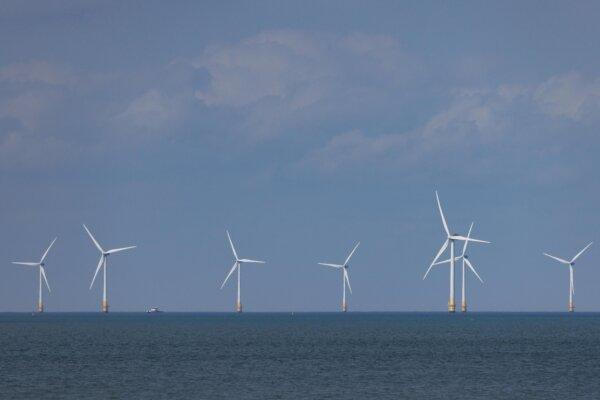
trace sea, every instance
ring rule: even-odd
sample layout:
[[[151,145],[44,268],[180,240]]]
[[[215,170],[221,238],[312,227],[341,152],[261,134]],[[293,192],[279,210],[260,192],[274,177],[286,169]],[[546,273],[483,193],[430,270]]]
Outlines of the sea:
[[[0,313],[0,399],[462,399],[600,399],[600,313],[473,313],[449,315],[445,313],[243,313],[165,313],[156,314],[136,313],[48,313],[41,315]]]

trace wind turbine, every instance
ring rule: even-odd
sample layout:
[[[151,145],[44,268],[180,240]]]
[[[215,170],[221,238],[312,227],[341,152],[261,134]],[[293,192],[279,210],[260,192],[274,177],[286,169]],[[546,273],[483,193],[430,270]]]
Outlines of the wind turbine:
[[[265,264],[265,261],[260,261],[248,259],[240,259],[238,256],[229,233],[230,232],[226,231],[227,235],[234,257],[234,263],[228,274],[222,284],[221,287],[222,290],[224,286],[233,272],[237,270],[237,293],[236,308],[236,312],[240,313],[242,312],[241,293],[241,268],[242,264],[251,263]]]
[[[444,229],[447,237],[425,274],[423,280],[427,277],[431,269],[450,244],[450,291],[448,305],[448,312],[453,313],[455,312],[455,264],[454,245],[456,240],[460,241],[485,243],[489,243],[491,242],[462,236],[457,234],[451,234],[448,225],[444,216],[437,191],[435,191],[437,203]]]
[[[469,242],[469,240],[464,241],[462,252],[461,255],[455,258],[455,261],[462,260],[462,293],[461,312],[467,312],[466,289],[466,268],[469,268],[475,275],[482,284],[483,281],[469,260],[469,256],[465,253]],[[450,259],[439,262],[437,262],[433,265],[439,265],[449,263]],[[469,239],[473,227],[473,223],[471,223],[467,237]]]
[[[348,256],[343,264],[319,263],[317,264],[321,265],[343,270],[342,271],[343,294],[342,297],[342,312],[347,312],[346,289],[346,283],[352,295],[352,291],[349,279],[348,272],[349,262],[352,256],[360,244],[360,242],[358,242]]]
[[[44,261],[50,250],[57,238],[54,239],[46,250],[43,254],[39,262],[11,262],[14,264],[35,267],[39,267],[39,292],[38,299],[37,312],[42,313],[44,309],[42,297],[42,280],[44,281],[49,292],[51,291],[46,275],[45,270],[45,265]]]
[[[563,259],[558,257],[556,257],[546,253],[543,253],[544,255],[569,266],[570,277],[569,298],[569,305],[568,312],[574,312],[574,305],[573,301],[574,289],[574,275],[573,266],[575,265],[575,261],[591,246],[593,242],[591,242],[578,253],[569,261]]]
[[[97,249],[101,252],[101,256],[99,261],[89,288],[91,290],[99,270],[103,267],[103,297],[101,305],[101,312],[106,313],[108,312],[107,291],[107,280],[106,276],[107,272],[107,260],[108,256],[119,252],[135,248],[138,246],[130,246],[121,248],[117,248],[106,251],[103,249],[86,226],[87,225],[83,224],[85,230],[93,242]]]

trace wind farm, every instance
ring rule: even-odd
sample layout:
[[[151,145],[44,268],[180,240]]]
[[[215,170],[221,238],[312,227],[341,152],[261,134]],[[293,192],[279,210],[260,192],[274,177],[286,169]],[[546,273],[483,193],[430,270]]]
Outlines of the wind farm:
[[[443,243],[421,279],[426,279],[434,268],[449,265],[449,294],[447,306],[447,312],[453,315],[456,311],[455,286],[456,262],[461,262],[461,312],[465,313],[469,310],[468,301],[468,277],[471,272],[483,285],[484,281],[475,267],[469,256],[470,243],[490,244],[490,241],[474,238],[473,234],[474,222],[471,222],[466,235],[453,233],[447,220],[438,192],[434,191],[437,211],[439,215],[445,238]],[[102,297],[100,308],[101,313],[108,313],[109,309],[107,283],[108,256],[138,247],[133,245],[105,250],[87,226],[83,223],[84,230],[94,246],[101,253],[88,290],[91,290],[100,272],[102,271]],[[236,297],[234,309],[235,313],[241,313],[243,309],[241,290],[241,275],[242,267],[248,264],[265,264],[265,261],[239,257],[230,232],[226,230],[227,242],[233,257],[233,264],[226,275],[220,286],[221,291],[233,275],[236,274]],[[339,271],[342,285],[341,298],[341,312],[345,313],[349,311],[348,295],[353,293],[349,275],[350,263],[361,243],[357,241],[342,263],[318,262],[318,265]],[[37,313],[45,312],[45,306],[43,300],[43,285],[51,292],[46,272],[46,258],[58,238],[54,238],[37,262],[26,261],[12,261],[12,264],[29,267],[34,267],[38,269],[38,298],[36,308]],[[569,260],[544,252],[543,255],[569,267],[569,289],[568,312],[572,314],[575,310],[574,299],[575,288],[574,279],[574,267],[576,262],[594,243],[590,242]],[[462,248],[460,254],[455,253],[455,242],[462,242]],[[449,249],[449,258],[440,261],[441,256]]]

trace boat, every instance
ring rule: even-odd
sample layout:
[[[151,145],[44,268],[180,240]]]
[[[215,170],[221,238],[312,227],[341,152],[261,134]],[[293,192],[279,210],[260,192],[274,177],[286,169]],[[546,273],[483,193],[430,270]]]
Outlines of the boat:
[[[145,312],[150,313],[161,313],[164,311],[162,311],[157,307],[152,307]]]

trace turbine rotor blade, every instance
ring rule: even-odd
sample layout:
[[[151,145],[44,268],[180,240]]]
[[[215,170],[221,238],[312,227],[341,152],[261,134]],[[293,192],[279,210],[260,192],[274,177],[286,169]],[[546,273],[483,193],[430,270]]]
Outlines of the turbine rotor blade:
[[[444,215],[442,209],[437,190],[435,191],[437,203],[441,218],[443,223],[444,229],[448,237],[449,236],[451,235]]]
[[[106,254],[112,254],[123,251],[136,248],[138,246],[128,246],[128,247],[112,249],[107,251]]]
[[[343,271],[344,275],[344,280],[345,280],[347,284],[351,294],[352,294],[352,289],[350,283],[348,274],[346,269],[344,267]]]
[[[332,267],[335,268],[341,268],[344,266],[342,265],[326,263],[318,263],[319,265]]]
[[[473,242],[490,244],[491,242],[483,240],[467,237],[460,235],[452,235],[451,234],[450,239],[464,241]]]
[[[438,252],[428,269],[425,274],[423,278],[423,280],[426,279],[426,278],[429,273],[431,269],[437,261],[438,259],[441,255],[446,249],[449,243],[449,239],[446,239],[446,240]]]
[[[47,278],[44,267],[40,266],[41,271],[42,275],[43,278],[47,287],[49,292],[51,292],[51,291]]]
[[[44,253],[41,258],[40,263],[40,264],[43,263],[43,262],[47,255],[49,251],[57,239],[57,237],[56,236]]]
[[[85,224],[83,224],[83,226],[86,231],[93,242],[97,248],[100,252],[104,253],[104,251],[100,245],[91,233]]]
[[[462,254],[464,256],[466,252],[467,247],[469,242],[469,240],[465,240],[463,245]],[[467,235],[467,239],[470,239],[470,235],[474,224],[473,221],[471,224]]]
[[[451,259],[447,259],[447,260],[437,262],[433,264],[435,266],[444,264],[449,263],[450,263]],[[463,256],[457,256],[456,258],[455,256],[455,261],[459,261]]]
[[[232,240],[228,231],[226,231],[229,242],[234,256],[236,260],[238,260],[238,256],[234,247]]]
[[[91,291],[91,287],[92,288],[97,275],[99,271],[102,266],[102,263],[104,259],[104,254],[102,254],[99,261],[98,265],[96,269],[92,280],[89,288]]]
[[[27,266],[36,266],[40,265],[40,263],[30,262],[12,262],[12,264],[22,265]]]
[[[228,274],[222,284],[220,289],[222,289],[228,280],[229,278],[238,266],[238,262],[237,259],[235,263],[234,261],[233,267],[230,270]]]
[[[267,263],[265,261],[261,261],[248,259],[241,259],[237,261],[243,263],[256,263],[263,264]]]
[[[360,244],[360,242],[358,242],[353,249],[347,258],[344,263],[344,265],[347,265],[352,256]]]
[[[544,255],[551,258],[564,264],[570,265],[570,262],[558,257],[553,256],[547,253],[543,253],[543,255]]]
[[[575,262],[579,256],[583,254],[593,243],[594,242],[590,242],[589,244],[578,253],[577,254],[571,261],[571,263]]]
[[[467,265],[480,281],[482,283],[484,283],[482,279],[476,271],[472,264],[470,262],[467,258],[464,258],[464,260]]]

